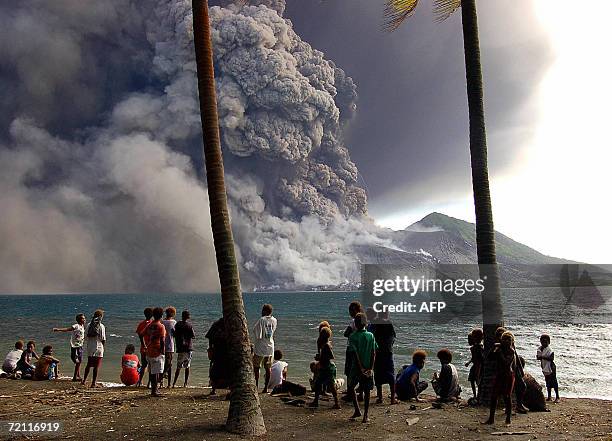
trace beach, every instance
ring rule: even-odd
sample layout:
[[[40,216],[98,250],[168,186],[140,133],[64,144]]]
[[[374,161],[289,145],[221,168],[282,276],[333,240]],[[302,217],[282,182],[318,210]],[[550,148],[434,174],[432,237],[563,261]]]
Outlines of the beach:
[[[480,423],[486,419],[487,409],[450,404],[438,409],[430,407],[434,397],[425,394],[426,402],[416,404],[417,410],[410,410],[409,402],[391,406],[387,397],[384,404],[373,404],[371,408],[371,422],[367,424],[349,420],[353,407],[345,404],[341,410],[332,410],[330,401],[322,401],[319,409],[301,408],[286,404],[278,397],[259,395],[268,433],[264,439],[281,441],[291,439],[310,441],[325,439],[348,440],[364,439],[373,440],[437,439],[446,440],[469,439],[556,440],[612,440],[612,401],[575,398],[562,399],[558,404],[550,404],[550,412],[514,416],[511,426],[506,427],[500,408],[495,426],[485,426]],[[38,382],[2,379],[0,383],[0,413],[3,421],[57,421],[63,424],[62,432],[56,435],[28,435],[28,439],[66,439],[145,440],[168,439],[195,440],[231,440],[240,438],[222,430],[229,404],[221,393],[211,397],[209,388],[163,389],[164,396],[159,398],[150,397],[146,389],[130,387],[89,389],[68,381]],[[1,439],[17,439],[4,431]],[[499,432],[524,432],[523,434],[503,435]]]

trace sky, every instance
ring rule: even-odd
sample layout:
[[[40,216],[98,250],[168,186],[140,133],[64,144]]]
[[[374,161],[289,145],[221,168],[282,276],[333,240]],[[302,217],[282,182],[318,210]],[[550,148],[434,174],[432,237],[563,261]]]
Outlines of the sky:
[[[365,210],[379,226],[401,229],[435,211],[473,222],[464,66],[460,12],[441,23],[434,22],[429,1],[421,0],[418,12],[393,34],[381,31],[384,0],[287,0],[283,21],[273,9],[212,10],[221,130],[224,144],[229,200],[244,283],[265,273],[267,279],[300,284],[340,283],[355,265],[354,245],[393,246],[384,231],[361,217]],[[16,4],[0,3],[0,223],[0,292],[209,291],[218,287],[202,166],[201,143],[188,0],[99,0],[91,4],[79,0],[25,1]],[[589,0],[590,7],[578,10],[568,0],[479,0],[478,5],[493,208],[496,230],[548,255],[593,263],[611,262],[612,236],[607,234],[610,146],[606,119],[612,96],[610,64],[605,56],[612,31],[604,20],[612,10],[608,0]],[[284,0],[256,0],[282,11]]]
[[[485,103],[494,222],[497,230],[546,254],[593,263],[604,263],[612,260],[612,237],[603,226],[612,213],[606,199],[612,180],[608,169],[612,152],[607,120],[612,96],[612,64],[606,55],[612,32],[606,20],[612,10],[612,3],[605,0],[590,0],[581,8],[566,0],[477,1],[485,92]],[[351,8],[342,2],[325,2],[313,7],[300,1],[288,2],[288,13],[301,35],[338,63],[355,79],[359,89],[358,114],[348,133],[351,153],[367,185],[370,213],[379,224],[400,230],[435,210],[468,221],[474,221],[470,179],[467,134],[467,108],[459,12],[441,24],[433,22],[429,2],[423,0],[417,13],[393,34],[380,33],[380,1],[354,1]]]

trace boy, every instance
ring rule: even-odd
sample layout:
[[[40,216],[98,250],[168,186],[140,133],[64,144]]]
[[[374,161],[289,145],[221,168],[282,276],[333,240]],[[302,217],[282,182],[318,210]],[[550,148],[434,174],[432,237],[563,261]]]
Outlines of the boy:
[[[138,383],[137,382],[137,386],[141,386],[142,380],[147,367],[147,359],[146,354],[147,346],[144,339],[146,334],[145,331],[147,327],[151,322],[153,308],[149,307],[144,309],[144,313],[145,319],[138,323],[135,333],[139,336],[140,344],[140,351],[142,363],[141,365]]]
[[[494,424],[494,420],[498,397],[501,395],[505,401],[506,423],[508,426],[511,421],[512,407],[512,394],[514,389],[515,375],[517,368],[517,361],[516,354],[514,350],[514,337],[511,332],[505,331],[501,336],[500,343],[496,343],[493,349],[488,356],[496,363],[490,406],[490,414],[488,420],[483,424]]]
[[[5,358],[4,362],[2,366],[2,371],[8,374],[13,374],[17,367],[17,364],[21,358],[23,352],[23,348],[24,344],[22,340],[15,342],[14,349],[8,352]]]
[[[324,387],[331,392],[334,398],[334,409],[340,409],[336,384],[336,364],[332,361],[334,357],[331,344],[331,339],[332,333],[331,328],[325,326],[320,328],[319,334],[318,347],[320,343],[319,361],[310,367],[314,374],[314,381],[315,397],[313,402],[309,406],[314,408],[318,407],[319,397],[322,393]]]
[[[402,371],[397,375],[396,382],[396,390],[397,398],[403,401],[408,400],[414,400],[418,402],[424,401],[417,396],[428,387],[428,383],[425,381],[420,381],[420,372],[424,367],[427,354],[424,350],[416,350],[412,356],[412,364],[408,366],[404,366]]]
[[[551,390],[554,389],[556,397],[555,403],[559,402],[558,384],[556,376],[556,366],[554,362],[554,353],[550,347],[550,336],[544,333],[540,338],[541,345],[537,351],[536,358],[541,361],[541,368],[545,378],[547,393],[547,401],[551,401]]]
[[[174,332],[177,321],[175,320],[176,310],[174,307],[170,306],[165,309],[166,319],[161,321],[166,330],[165,347],[165,361],[164,372],[162,378],[162,388],[163,386],[163,378],[168,377],[168,387],[169,389],[172,378],[172,362],[175,349]]]
[[[102,323],[104,315],[104,311],[99,309],[94,312],[93,317],[89,324],[86,332],[87,338],[87,347],[88,359],[83,379],[80,384],[85,385],[90,369],[93,368],[92,381],[90,387],[93,388],[97,387],[97,382],[98,371],[101,365],[104,354],[106,340],[105,327]]]
[[[48,345],[43,348],[43,354],[37,361],[34,372],[33,379],[38,381],[47,380],[58,379],[58,364],[60,363],[59,359],[53,357],[53,350],[52,346]]]
[[[190,320],[190,312],[186,310],[182,312],[182,320],[176,323],[174,333],[176,344],[175,348],[177,353],[177,365],[172,388],[175,387],[181,368],[185,368],[184,381],[184,387],[187,387],[190,370],[190,365],[192,358],[193,347],[192,340],[196,337]]]
[[[281,350],[276,349],[274,352],[274,361],[271,367],[271,372],[268,387],[273,390],[275,387],[280,385],[287,379],[288,363],[282,360],[283,354]]]
[[[146,339],[145,339],[147,350],[146,355],[149,368],[149,376],[151,384],[151,395],[155,397],[163,396],[159,391],[160,383],[163,378],[165,355],[165,341],[166,333],[164,325],[161,322],[164,310],[160,307],[153,308],[153,320],[146,328]]]
[[[464,365],[467,367],[472,363],[472,366],[469,371],[468,380],[470,382],[473,394],[473,399],[475,403],[478,398],[477,391],[477,386],[480,382],[481,374],[484,361],[484,349],[482,342],[484,336],[483,329],[477,328],[471,331],[468,335],[468,343],[470,346],[471,359]]]
[[[254,344],[254,352],[253,359],[256,387],[259,387],[259,380],[260,368],[263,364],[265,371],[265,383],[262,392],[267,394],[271,371],[272,357],[274,353],[274,343],[273,336],[277,326],[277,319],[272,316],[273,306],[269,304],[264,304],[262,308],[261,318],[256,323],[253,329],[253,334],[255,339]]]
[[[459,397],[461,392],[461,388],[459,385],[458,373],[456,367],[451,363],[452,359],[452,353],[447,349],[441,349],[437,354],[438,359],[440,360],[441,366],[440,373],[435,372],[433,377],[432,386],[439,398],[437,401],[441,402],[456,401]]]
[[[72,382],[81,381],[80,368],[82,362],[85,331],[84,325],[86,321],[85,315],[81,313],[76,316],[76,323],[69,327],[63,328],[53,328],[53,332],[71,332],[70,344],[71,348],[71,360],[75,364]]]
[[[26,345],[26,350],[22,352],[20,360],[17,363],[16,370],[22,372],[22,378],[31,378],[34,373],[35,367],[33,363],[33,359],[38,360],[38,356],[35,351],[35,341],[28,341]]]
[[[374,376],[377,392],[377,398],[376,402],[379,404],[383,402],[383,396],[382,391],[383,385],[389,384],[391,393],[391,404],[396,404],[395,393],[395,372],[393,356],[393,348],[396,336],[396,333],[390,320],[388,312],[379,313],[379,321],[373,327],[373,332],[378,348],[376,352],[376,358],[374,366]]]
[[[366,331],[367,319],[364,313],[357,313],[354,318],[356,330],[351,333],[349,337],[349,346],[353,360],[348,381],[348,394],[352,399],[355,410],[351,418],[352,419],[362,416],[355,391],[355,386],[359,385],[364,394],[364,410],[362,422],[367,424],[369,411],[370,391],[374,388],[373,373],[373,368],[375,361],[377,345],[372,333]]]
[[[123,384],[127,386],[132,386],[138,383],[140,377],[139,373],[139,369],[140,365],[138,357],[135,353],[135,348],[133,344],[128,344],[125,349],[125,352],[122,358],[121,364],[122,366],[122,371],[120,377]]]

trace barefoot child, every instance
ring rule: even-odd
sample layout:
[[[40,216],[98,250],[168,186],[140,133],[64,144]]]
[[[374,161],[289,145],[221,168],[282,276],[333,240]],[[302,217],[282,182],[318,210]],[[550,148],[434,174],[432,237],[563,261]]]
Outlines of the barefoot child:
[[[513,348],[514,344],[514,335],[510,332],[506,331],[501,336],[500,343],[496,343],[489,356],[496,364],[490,406],[490,414],[488,419],[484,424],[493,424],[496,410],[498,397],[502,396],[505,402],[506,424],[510,424],[512,411],[512,394],[514,389],[515,375],[517,363],[516,355]]]
[[[122,383],[127,386],[132,386],[138,383],[140,377],[139,373],[140,363],[138,357],[135,353],[135,346],[131,344],[128,344],[125,349],[125,352],[122,358],[121,364],[122,366],[122,371],[120,377]]]
[[[170,387],[172,376],[172,364],[175,347],[174,332],[177,321],[175,320],[176,310],[174,307],[170,306],[165,309],[166,319],[161,321],[166,330],[165,345],[165,360],[164,371],[162,379],[162,388],[163,386],[163,378],[168,377],[168,388]]]
[[[2,371],[8,374],[12,374],[17,368],[17,364],[19,361],[23,352],[24,344],[22,340],[15,342],[14,349],[8,352],[3,363],[2,367]]]
[[[414,400],[418,402],[423,401],[417,396],[428,387],[428,382],[420,380],[420,372],[424,367],[427,354],[424,350],[416,350],[412,356],[412,364],[408,366],[404,366],[402,371],[397,375],[396,382],[396,392],[397,398],[403,401]]]
[[[149,368],[149,376],[151,384],[151,395],[155,397],[161,396],[159,390],[160,384],[163,379],[165,356],[165,343],[166,331],[164,326],[161,322],[164,310],[160,307],[153,308],[153,321],[147,327],[145,331],[146,335],[145,341],[147,345],[147,350],[146,355]]]
[[[38,356],[35,351],[35,346],[36,346],[34,341],[28,341],[26,345],[26,350],[22,352],[20,359],[17,363],[16,370],[21,372],[21,378],[32,378],[36,366],[32,363],[34,359],[38,360]]]
[[[389,384],[391,395],[391,404],[396,404],[395,393],[395,372],[393,356],[393,348],[396,336],[396,333],[390,320],[388,312],[378,313],[379,321],[373,327],[373,333],[378,347],[376,353],[376,357],[374,367],[374,376],[377,392],[377,403],[383,403],[383,395],[382,390],[384,385]]]
[[[438,402],[445,402],[457,400],[459,397],[461,392],[461,388],[459,384],[458,373],[456,367],[451,363],[452,359],[452,353],[447,349],[441,349],[437,354],[438,359],[440,360],[441,366],[440,373],[435,372],[433,377],[432,386],[438,397]]]
[[[33,379],[38,381],[47,380],[58,379],[58,365],[61,361],[53,356],[53,350],[52,346],[48,345],[43,348],[43,354],[37,361],[35,368]]]
[[[256,323],[253,329],[254,347],[253,363],[256,386],[259,387],[259,381],[260,369],[263,364],[265,375],[265,381],[262,393],[268,393],[268,383],[270,379],[270,371],[272,363],[272,359],[274,352],[274,341],[273,337],[277,326],[277,319],[272,316],[273,309],[271,304],[264,304],[262,308],[261,318]]]
[[[151,322],[153,308],[147,306],[144,310],[145,319],[139,322],[135,331],[139,338],[140,342],[141,366],[139,374],[139,379],[137,383],[137,387],[141,385],[143,377],[147,368],[147,356],[146,358],[147,345],[145,341],[146,332],[145,331],[147,327]]]
[[[357,313],[354,318],[356,330],[351,333],[349,339],[349,346],[353,360],[348,381],[348,394],[352,399],[355,410],[351,418],[352,419],[362,416],[359,406],[357,397],[355,391],[355,387],[359,385],[364,394],[364,410],[362,422],[367,424],[369,410],[370,392],[374,387],[373,368],[375,361],[377,345],[372,333],[366,331],[367,319],[364,313]]]
[[[80,371],[83,355],[83,347],[85,335],[85,327],[86,319],[84,314],[78,314],[76,317],[76,323],[69,327],[63,328],[53,328],[53,332],[71,332],[70,344],[71,348],[71,359],[75,366],[72,381],[81,381]]]
[[[83,379],[81,382],[84,386],[91,368],[93,368],[92,380],[90,388],[93,388],[97,386],[96,380],[97,382],[98,370],[101,365],[104,354],[106,340],[105,327],[102,323],[102,320],[104,316],[104,311],[99,309],[94,312],[93,317],[89,324],[86,332],[87,340],[87,348],[88,358]]]
[[[173,388],[177,381],[181,368],[185,368],[184,379],[184,383],[183,387],[187,387],[190,371],[190,366],[192,358],[193,348],[192,340],[196,337],[191,323],[189,310],[186,310],[182,312],[182,319],[176,324],[174,333],[176,342],[177,361],[173,384]],[[215,336],[209,336],[214,343],[220,346],[219,350],[214,346],[215,356],[215,363],[219,363],[213,368],[219,371],[226,375],[224,371],[226,366],[225,362],[221,360],[221,350],[225,351],[225,333],[224,331],[223,318],[220,322],[221,329],[217,332],[215,330]],[[211,387],[215,388],[214,382]]]
[[[477,386],[480,382],[483,364],[484,362],[484,349],[482,342],[484,336],[483,329],[477,328],[471,331],[468,335],[468,343],[470,346],[471,359],[464,365],[467,367],[472,364],[469,372],[468,379],[471,385],[474,400],[478,400],[477,390]]]
[[[551,390],[554,389],[556,398],[555,403],[559,402],[558,382],[556,376],[556,366],[554,362],[554,353],[550,347],[550,336],[544,333],[540,338],[541,347],[538,348],[536,358],[541,361],[541,368],[545,378],[547,391],[547,401],[551,401]]]
[[[318,346],[320,343],[319,359],[315,366],[311,365],[311,369],[315,375],[314,385],[315,391],[315,396],[314,401],[309,405],[312,407],[318,407],[319,398],[324,388],[333,394],[334,402],[334,409],[340,409],[336,384],[336,366],[334,362],[334,355],[332,349],[331,340],[332,332],[330,327],[325,326],[320,328],[318,342]]]

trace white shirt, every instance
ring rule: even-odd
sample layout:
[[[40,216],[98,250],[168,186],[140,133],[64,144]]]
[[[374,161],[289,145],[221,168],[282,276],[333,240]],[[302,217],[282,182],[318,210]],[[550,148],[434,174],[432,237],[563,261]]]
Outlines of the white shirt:
[[[165,352],[175,352],[175,347],[174,334],[176,323],[177,323],[175,319],[170,319],[168,320],[162,320],[162,324],[164,325],[166,331],[165,344]]]
[[[547,360],[541,359],[541,366],[543,374],[546,375],[552,374],[552,365],[551,361]],[[553,352],[550,347],[550,346],[545,347],[547,348],[541,349],[539,348],[537,351],[537,356],[546,357],[546,358],[550,358]]]
[[[281,360],[277,360],[272,364],[271,369],[270,382],[269,380],[268,387],[273,388],[278,385],[279,385],[283,382],[283,378],[282,374],[284,370],[289,364]]]
[[[8,373],[12,372],[16,369],[17,363],[20,359],[23,352],[23,350],[15,349],[7,353],[2,368],[2,370]]]
[[[72,331],[70,343],[72,348],[77,348],[83,346],[85,334],[85,330],[84,326],[78,323],[72,324]]]
[[[87,350],[88,356],[93,357],[103,357],[104,353],[104,346],[101,342],[106,340],[105,331],[105,326],[100,322],[100,332],[94,337],[87,337]]]
[[[254,343],[254,354],[260,356],[273,356],[274,352],[274,344],[273,335],[277,326],[277,320],[272,316],[262,316],[256,323],[253,329]]]

